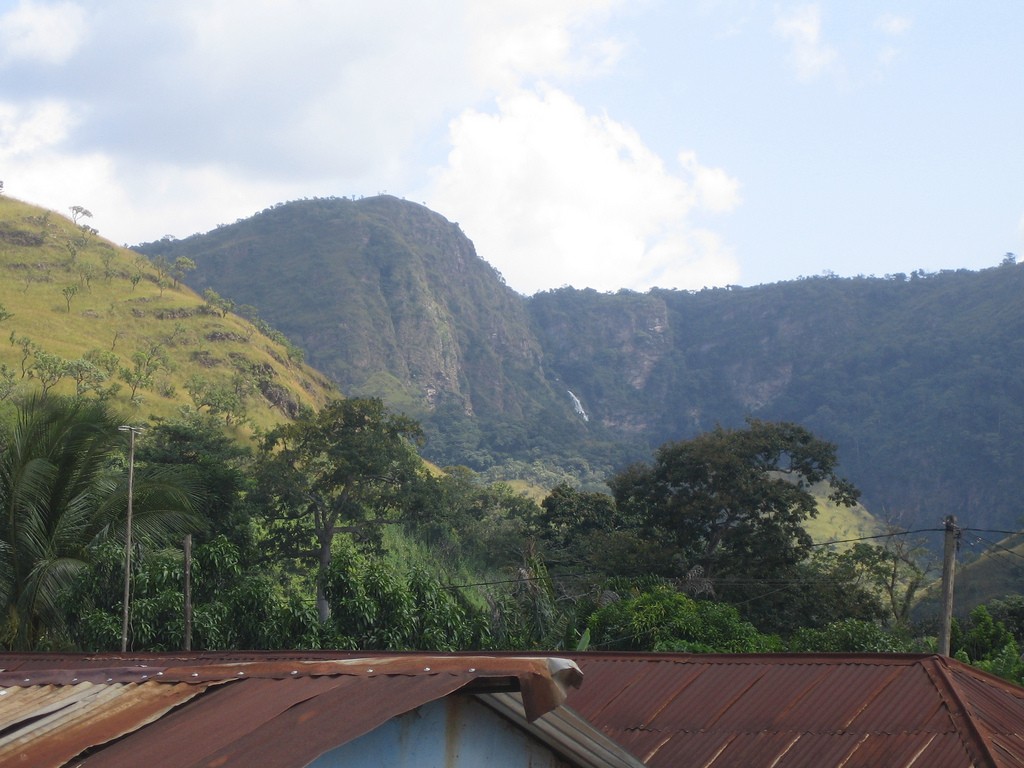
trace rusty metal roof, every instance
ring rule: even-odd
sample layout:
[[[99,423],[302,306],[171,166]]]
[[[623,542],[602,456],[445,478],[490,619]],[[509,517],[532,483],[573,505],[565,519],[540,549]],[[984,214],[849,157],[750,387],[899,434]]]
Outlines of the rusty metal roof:
[[[147,655],[132,656],[100,655],[0,655],[0,765],[59,766],[69,763],[90,768],[232,765],[302,766],[329,750],[368,732],[391,718],[456,691],[479,693],[519,691],[527,718],[532,720],[564,702],[566,685],[578,685],[581,677],[577,665],[563,659],[511,657],[401,655],[343,659],[280,654],[239,661],[235,654],[198,654],[184,657]]]
[[[947,768],[1024,766],[1024,689],[952,659],[931,655],[709,655],[558,652],[579,664],[586,683],[568,693],[567,706],[653,768],[664,766],[811,768],[841,767]],[[450,690],[510,690],[534,680],[544,690],[547,658],[540,654],[449,655],[339,653],[334,651],[100,655],[0,654],[0,725],[0,764],[14,754],[11,737],[32,735],[52,717],[59,741],[76,739],[74,726],[112,738],[121,722],[116,700],[123,695],[133,703],[130,721],[139,729],[143,707],[169,713],[128,738],[86,755],[82,766],[205,765],[215,757],[230,757],[232,763],[300,765],[295,754],[308,747],[298,721],[327,722],[343,735],[371,729],[373,719],[411,709]],[[109,695],[111,712],[78,724],[73,710],[54,695],[69,685],[75,696]],[[35,720],[13,722],[6,717],[4,696],[29,694],[39,697]],[[164,699],[141,702],[152,687],[138,682],[142,675],[159,678]]]
[[[650,766],[720,768],[732,766],[808,767],[966,768],[970,766],[1024,766],[1024,689],[949,658],[932,655],[718,655],[570,653],[584,672],[588,684],[570,694],[567,704]]]

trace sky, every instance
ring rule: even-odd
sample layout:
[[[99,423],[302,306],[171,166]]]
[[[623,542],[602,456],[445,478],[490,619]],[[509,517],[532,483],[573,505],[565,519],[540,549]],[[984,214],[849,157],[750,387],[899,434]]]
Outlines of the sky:
[[[0,174],[5,194],[62,212],[83,205],[102,236],[126,245],[208,231],[285,201],[311,197],[359,197],[385,193],[426,205],[459,225],[510,286],[524,295],[565,286],[606,291],[753,285],[821,275],[877,275],[995,266],[1008,253],[1024,252],[1024,6],[1016,0],[878,0],[801,2],[748,0],[78,0],[0,0]]]

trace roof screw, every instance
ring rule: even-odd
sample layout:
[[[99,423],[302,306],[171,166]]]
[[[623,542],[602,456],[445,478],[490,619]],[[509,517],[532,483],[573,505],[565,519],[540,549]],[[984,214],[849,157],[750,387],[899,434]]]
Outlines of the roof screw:
[[[112,682],[112,678],[107,678],[106,681],[107,683],[111,683]]]
[[[296,675],[298,674],[297,670],[293,670],[291,673],[292,675]]]
[[[25,678],[23,682],[28,683],[30,682],[30,678]]]
[[[198,677],[200,673],[194,672],[190,674],[192,675],[190,676],[194,677]]]
[[[366,671],[369,673],[373,673],[375,671],[371,668],[370,668]]]
[[[164,673],[163,672],[159,672],[158,671],[157,676],[163,676]]]
[[[77,683],[79,679],[79,678],[76,677],[72,679],[72,683]]]
[[[469,668],[468,672],[469,671],[471,673],[475,673],[476,669],[477,668]]]
[[[142,677],[143,680],[148,679],[149,675],[147,674],[143,674]]]
[[[430,667],[426,667],[425,666],[424,671],[428,672],[430,671]]]
[[[237,672],[238,677],[239,676],[244,676],[244,671],[241,671]]]

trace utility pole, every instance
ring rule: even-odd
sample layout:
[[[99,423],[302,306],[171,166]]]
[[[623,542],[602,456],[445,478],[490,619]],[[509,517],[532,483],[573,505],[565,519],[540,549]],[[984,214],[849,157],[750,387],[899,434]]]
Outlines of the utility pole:
[[[940,655],[949,656],[950,652],[951,629],[953,606],[953,593],[955,570],[955,558],[961,531],[956,525],[956,518],[951,515],[944,519],[945,534],[944,539],[944,554],[942,578],[942,612],[938,648]]]
[[[192,613],[191,584],[192,544],[192,534],[186,534],[184,538],[184,627],[183,650],[187,651],[191,650],[193,612]]]
[[[134,459],[136,435],[144,430],[140,427],[122,425],[117,429],[130,433],[130,439],[128,489],[126,526],[125,547],[125,570],[121,648],[122,653],[127,651],[127,642],[130,606],[131,563],[134,468]]]

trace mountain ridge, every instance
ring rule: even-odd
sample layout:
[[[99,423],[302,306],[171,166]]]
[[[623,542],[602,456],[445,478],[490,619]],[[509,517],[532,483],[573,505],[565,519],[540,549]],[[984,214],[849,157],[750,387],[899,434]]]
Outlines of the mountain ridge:
[[[1009,259],[988,270],[850,278],[818,277],[744,288],[608,292],[563,288],[524,297],[511,290],[455,224],[419,205],[389,197],[354,200],[328,198],[283,204],[211,233],[139,246],[147,255],[195,258],[198,268],[186,279],[200,291],[208,285],[241,303],[250,303],[307,351],[309,358],[353,394],[375,394],[426,423],[426,456],[441,464],[460,464],[506,477],[531,475],[549,482],[562,474],[596,483],[627,462],[643,459],[663,441],[686,438],[717,425],[738,426],[748,417],[796,421],[838,445],[843,469],[864,491],[869,508],[906,526],[926,523],[951,513],[984,525],[1010,525],[1017,520],[1016,500],[1024,491],[1016,477],[1024,415],[1024,269]]]

